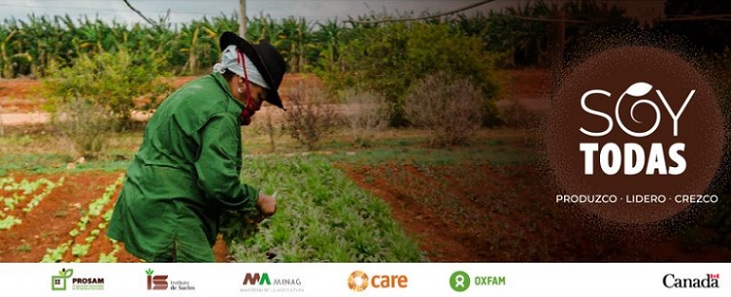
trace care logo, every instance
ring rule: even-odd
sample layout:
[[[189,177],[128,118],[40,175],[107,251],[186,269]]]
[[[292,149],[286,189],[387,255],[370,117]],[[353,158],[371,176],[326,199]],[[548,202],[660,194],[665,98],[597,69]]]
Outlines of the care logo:
[[[358,292],[366,290],[369,286],[375,289],[404,289],[408,287],[408,276],[395,274],[391,275],[384,274],[380,275],[374,275],[370,277],[364,271],[353,271],[348,278],[348,286],[350,290]]]
[[[666,219],[696,202],[715,203],[717,196],[704,195],[720,163],[724,142],[723,119],[712,89],[698,70],[676,54],[659,48],[640,46],[625,46],[604,51],[589,58],[569,71],[558,90],[553,96],[552,109],[548,118],[546,145],[551,166],[565,195],[557,195],[556,201],[560,203],[581,203],[589,210],[606,219],[623,223],[645,223]]]
[[[679,277],[672,273],[669,273],[664,276],[662,280],[664,286],[671,289],[674,288],[720,288],[719,284],[720,276],[718,273],[709,273],[702,277]]]
[[[51,287],[53,291],[63,291],[67,290],[68,286],[68,282],[70,278],[71,286],[72,290],[104,290],[104,278],[96,277],[77,277],[71,278],[74,274],[74,269],[68,269],[64,268],[55,275],[51,276],[51,281],[52,285]]]
[[[459,292],[463,292],[470,288],[471,285],[476,286],[502,286],[506,285],[506,276],[476,276],[471,281],[469,274],[463,271],[455,271],[450,277],[449,282],[450,286],[454,291]]]
[[[246,273],[243,279],[242,285],[245,287],[241,289],[241,292],[303,292],[302,283],[301,279],[297,277],[282,277],[272,278],[268,273],[264,272],[265,273]]]

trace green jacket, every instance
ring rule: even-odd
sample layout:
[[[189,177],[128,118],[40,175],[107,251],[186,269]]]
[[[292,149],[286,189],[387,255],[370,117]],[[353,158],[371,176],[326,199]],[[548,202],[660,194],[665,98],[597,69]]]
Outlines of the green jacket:
[[[214,73],[197,79],[187,84],[169,96],[158,108],[146,126],[143,142],[127,172],[127,176],[114,210],[107,234],[110,238],[124,242],[126,251],[149,262],[167,261],[172,259],[173,246],[180,255],[182,248],[189,249],[183,253],[199,251],[206,254],[196,259],[203,261],[214,260],[209,255],[211,247],[215,244],[220,214],[223,209],[254,211],[258,196],[258,190],[240,182],[242,163],[241,121],[240,114],[245,106],[233,97],[229,86],[220,74]]]

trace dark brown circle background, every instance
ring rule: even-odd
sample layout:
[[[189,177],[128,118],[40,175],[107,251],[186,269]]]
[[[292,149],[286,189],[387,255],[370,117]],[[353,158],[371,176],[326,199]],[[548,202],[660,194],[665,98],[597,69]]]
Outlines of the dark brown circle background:
[[[687,208],[688,204],[674,203],[674,196],[680,194],[704,194],[716,172],[722,155],[724,137],[722,115],[712,89],[698,70],[674,53],[658,48],[643,46],[626,46],[606,50],[591,57],[568,72],[557,92],[553,94],[551,110],[546,127],[546,147],[550,165],[563,191],[567,194],[615,194],[621,199],[630,194],[664,194],[669,201],[663,204],[629,204],[622,200],[615,204],[581,204],[589,211],[605,219],[620,223],[644,224],[669,218]],[[652,143],[662,142],[667,167],[676,164],[669,157],[668,150],[672,144],[679,142],[686,143],[685,151],[680,152],[687,164],[686,170],[680,175],[645,175],[646,163],[641,174],[629,176],[624,175],[624,159],[619,173],[612,176],[604,174],[599,164],[599,151],[594,154],[594,175],[584,175],[584,153],[579,150],[579,143],[597,142],[600,149],[607,143],[614,142],[622,149],[624,143],[632,142],[640,144],[644,149],[646,162]],[[642,103],[636,107],[634,114],[639,123],[635,123],[630,116],[630,108],[637,100],[648,99],[655,103],[660,111],[661,122],[653,134],[643,138],[636,138],[625,133],[617,123],[614,110],[619,97],[628,87],[637,82],[647,82],[654,87],[648,94],[639,98],[626,95],[620,107],[620,117],[627,128],[637,132],[643,132],[652,127],[656,118],[655,109]],[[609,134],[599,138],[587,136],[580,132],[580,127],[595,132],[603,131],[608,127],[606,119],[588,113],[581,108],[581,96],[591,89],[601,89],[611,92],[611,99],[601,95],[591,95],[586,102],[587,106],[610,115],[614,123],[613,128]],[[661,90],[673,111],[677,113],[691,90],[696,89],[695,94],[678,121],[678,137],[673,137],[673,120],[656,93],[657,89]]]

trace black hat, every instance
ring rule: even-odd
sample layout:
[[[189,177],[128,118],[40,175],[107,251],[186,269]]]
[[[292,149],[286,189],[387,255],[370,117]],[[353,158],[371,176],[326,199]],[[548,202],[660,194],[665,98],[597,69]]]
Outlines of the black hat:
[[[250,59],[259,71],[263,78],[270,88],[267,92],[266,100],[272,104],[284,109],[281,99],[278,93],[278,89],[283,79],[284,74],[287,69],[287,65],[282,56],[268,41],[262,40],[258,45],[253,45],[234,33],[226,31],[222,34],[219,41],[221,50],[225,49],[230,45],[234,45]]]

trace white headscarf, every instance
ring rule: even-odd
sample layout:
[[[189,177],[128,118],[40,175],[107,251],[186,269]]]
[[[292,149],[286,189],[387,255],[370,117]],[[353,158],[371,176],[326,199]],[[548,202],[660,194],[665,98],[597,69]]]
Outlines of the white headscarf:
[[[223,73],[227,69],[242,77],[246,77],[244,74],[244,67],[239,63],[239,59],[236,47],[235,45],[229,45],[222,53],[222,61],[214,65],[213,70],[214,72]],[[243,53],[240,55],[243,56],[246,64],[246,70],[249,81],[262,87],[265,89],[270,89],[270,88],[263,78],[261,74],[251,60]]]

